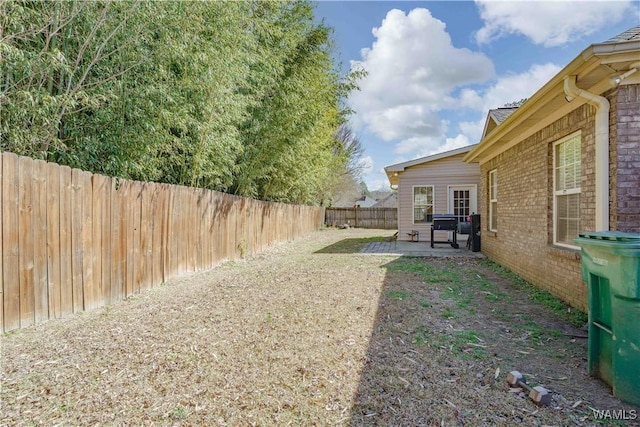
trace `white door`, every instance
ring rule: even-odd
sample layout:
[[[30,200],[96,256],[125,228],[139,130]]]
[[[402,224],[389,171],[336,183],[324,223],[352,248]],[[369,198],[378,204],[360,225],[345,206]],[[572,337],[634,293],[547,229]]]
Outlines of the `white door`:
[[[476,185],[457,185],[448,187],[448,212],[453,214],[457,217],[459,222],[465,222],[471,213],[477,213],[477,189]]]

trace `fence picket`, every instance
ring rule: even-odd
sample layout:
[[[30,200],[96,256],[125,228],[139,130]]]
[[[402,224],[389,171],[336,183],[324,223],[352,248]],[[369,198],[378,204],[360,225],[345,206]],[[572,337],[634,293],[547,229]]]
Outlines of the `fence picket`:
[[[85,281],[85,310],[91,310],[100,306],[103,300],[103,296],[101,284],[102,280],[102,248],[105,243],[102,237],[104,202],[102,193],[106,178],[104,176],[96,175],[92,176],[88,173],[89,181],[85,179],[85,183],[90,183],[91,193],[86,195],[91,208],[91,230],[88,236],[90,240],[84,244],[90,246],[91,255],[90,262],[92,266],[92,276]]]
[[[93,303],[95,291],[95,275],[94,270],[99,267],[95,262],[95,258],[93,242],[93,225],[94,221],[93,214],[93,206],[92,202],[93,196],[91,174],[84,171],[79,175],[80,185],[80,198],[82,201],[82,214],[83,222],[81,243],[82,259],[82,301],[84,305],[84,310],[93,309]],[[78,304],[81,298],[78,295]]]
[[[84,309],[83,274],[84,268],[83,254],[84,256],[83,248],[84,210],[84,200],[82,171],[78,169],[72,169],[71,174],[71,207],[70,211],[72,228],[71,233],[72,261],[72,294],[73,302],[72,304],[74,313]]]
[[[201,248],[204,254],[203,261],[203,268],[209,268],[214,265],[213,248],[211,236],[213,221],[213,211],[211,201],[211,196],[212,192],[207,191],[203,191],[202,196],[205,207],[203,214],[203,226],[201,227],[202,243],[203,247]]]
[[[34,324],[34,273],[33,269],[34,257],[34,238],[33,205],[32,192],[33,160],[25,157],[19,157],[19,164],[19,253],[20,275],[19,279],[20,285],[20,328]]]
[[[186,261],[185,265],[186,271],[191,272],[196,271],[196,264],[197,260],[195,254],[195,248],[197,244],[197,232],[199,224],[196,219],[198,210],[196,205],[197,201],[197,198],[195,194],[195,189],[186,187],[184,188],[185,196],[185,207],[188,211],[186,215],[183,216],[183,232],[188,241],[185,248],[185,255]]]
[[[126,298],[130,296],[132,292],[132,278],[130,278],[131,270],[129,266],[131,255],[130,253],[131,247],[129,246],[130,236],[132,232],[131,227],[131,221],[130,212],[131,204],[129,203],[130,197],[130,188],[129,181],[125,180],[120,180],[119,192],[120,194],[120,233],[119,250],[121,258],[120,272],[121,276],[120,282],[121,286],[120,290],[121,298]]]
[[[111,303],[110,295],[111,291],[112,259],[111,255],[112,249],[112,241],[111,237],[112,229],[111,219],[112,201],[112,178],[105,177],[104,183],[101,189],[101,196],[104,200],[102,215],[102,226],[101,230],[102,240],[101,256],[102,260],[102,271],[100,285],[102,300],[102,305]]]
[[[153,251],[152,254],[152,285],[160,284],[164,282],[163,271],[163,260],[164,246],[163,235],[164,225],[166,221],[166,200],[163,189],[159,184],[153,184],[152,206],[151,210],[153,223],[152,244]]]
[[[134,181],[131,183],[132,217],[132,226],[131,224],[132,232],[132,249],[129,250],[133,255],[130,261],[128,261],[129,266],[133,271],[133,293],[137,294],[141,292],[141,287],[143,267],[143,258],[141,244],[141,219],[142,201],[141,186],[140,182]]]
[[[60,195],[59,199],[60,215],[60,290],[60,312],[61,316],[74,312],[74,302],[73,297],[74,291],[73,258],[74,254],[73,237],[73,225],[72,221],[73,217],[72,200],[73,196],[72,177],[72,169],[63,165],[60,169]],[[81,217],[76,220],[81,223]]]
[[[4,251],[3,247],[2,238],[0,238],[0,331],[4,331],[4,280],[3,267]],[[0,233],[2,232],[3,216],[3,204],[2,189],[4,180],[3,179],[3,160],[0,156]]]
[[[206,207],[206,194],[200,189],[194,189],[195,193],[197,209],[197,214],[195,218],[198,226],[196,230],[197,243],[195,256],[196,260],[196,269],[204,268],[207,264],[207,257],[206,242],[204,233],[207,226],[207,222],[205,218],[207,210]]]
[[[20,274],[19,253],[19,178],[18,174],[19,166],[18,156],[10,153],[3,153],[2,161],[3,165],[2,198],[3,222],[2,226],[3,266],[3,304],[4,326],[5,330],[12,330],[20,327],[20,284],[18,278]]]
[[[50,318],[61,318],[60,300],[61,296],[60,261],[60,255],[61,251],[60,244],[60,169],[56,164],[47,163],[47,185],[46,189],[47,197],[47,242],[46,246],[47,250],[47,268],[49,315]]]
[[[141,183],[141,190],[140,235],[141,264],[140,281],[140,289],[149,289],[152,285],[152,271],[153,233],[151,215],[151,209],[153,201],[153,189],[151,184]]]
[[[108,294],[109,301],[114,302],[123,298],[122,290],[123,284],[122,280],[123,276],[123,256],[121,250],[121,236],[122,232],[121,225],[121,193],[118,191],[119,187],[119,179],[113,179],[110,183],[111,204],[110,221],[111,232],[110,235],[110,255],[109,255],[111,267]]]
[[[34,252],[33,268],[34,288],[34,322],[37,324],[49,319],[47,254],[47,164],[44,160],[36,160],[33,166],[33,174],[31,182],[32,186],[33,208]]]
[[[176,274],[176,266],[175,261],[177,257],[178,249],[178,245],[174,243],[172,236],[176,235],[175,234],[176,215],[175,213],[176,197],[177,187],[168,187],[167,198],[167,217],[164,237],[165,247],[163,253],[165,254],[164,265],[164,276],[165,280],[170,277]]]
[[[154,192],[154,199],[152,207],[153,221],[153,233],[152,242],[153,252],[152,263],[153,261],[152,275],[153,285],[164,283],[163,270],[163,260],[164,246],[163,233],[167,215],[166,200],[163,188],[158,184],[153,184]]]

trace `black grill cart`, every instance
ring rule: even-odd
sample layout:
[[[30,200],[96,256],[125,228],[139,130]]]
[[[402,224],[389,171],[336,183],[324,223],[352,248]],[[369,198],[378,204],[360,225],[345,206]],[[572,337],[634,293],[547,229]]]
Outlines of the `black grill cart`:
[[[431,247],[433,248],[435,244],[450,244],[454,248],[459,248],[457,241],[457,235],[458,221],[457,217],[453,214],[434,214],[431,229]],[[448,231],[452,233],[452,240],[442,241],[434,241],[434,231]]]

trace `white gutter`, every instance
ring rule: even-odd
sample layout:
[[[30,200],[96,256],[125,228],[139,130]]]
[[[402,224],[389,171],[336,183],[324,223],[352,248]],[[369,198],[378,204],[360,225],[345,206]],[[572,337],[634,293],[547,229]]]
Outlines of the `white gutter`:
[[[595,231],[609,231],[609,157],[609,116],[610,104],[606,98],[576,87],[576,76],[572,75],[564,77],[564,91],[566,95],[573,97],[579,97],[585,99],[592,105],[596,106],[595,129]]]

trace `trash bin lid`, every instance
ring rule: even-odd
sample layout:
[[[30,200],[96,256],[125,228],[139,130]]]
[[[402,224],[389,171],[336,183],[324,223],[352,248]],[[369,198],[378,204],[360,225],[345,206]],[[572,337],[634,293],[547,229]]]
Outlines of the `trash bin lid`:
[[[640,244],[640,234],[635,234],[617,231],[604,231],[600,232],[588,232],[578,234],[582,238],[599,240],[608,241],[613,241],[623,243],[636,243]]]
[[[597,245],[604,245],[608,246],[610,245],[622,248],[640,249],[640,234],[626,233],[619,231],[597,231],[593,232],[580,233],[580,237],[574,240],[576,243],[581,246],[591,243]]]

